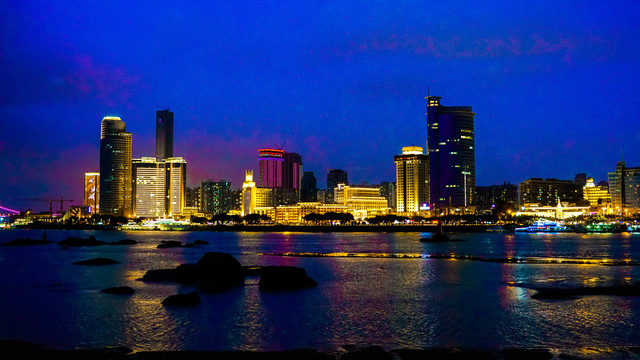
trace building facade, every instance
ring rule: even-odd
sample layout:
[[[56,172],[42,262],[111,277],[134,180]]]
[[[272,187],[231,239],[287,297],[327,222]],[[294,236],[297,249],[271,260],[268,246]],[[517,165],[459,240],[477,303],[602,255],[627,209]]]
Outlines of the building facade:
[[[441,97],[435,96],[427,96],[427,124],[430,188],[430,195],[429,200],[433,207],[440,209],[463,209],[475,205],[475,183],[474,114],[471,106],[441,106],[440,101]]]
[[[83,205],[89,206],[89,213],[93,214],[95,213],[99,213],[99,207],[100,185],[100,173],[94,172],[89,172],[84,174],[84,196]]]
[[[181,157],[173,157],[164,159],[164,164],[166,172],[165,177],[166,200],[165,211],[165,216],[168,217],[178,216],[182,215],[186,202],[186,170],[187,162]]]
[[[156,111],[156,157],[157,161],[162,161],[165,159],[173,157],[173,144],[174,114],[168,110]]]
[[[429,193],[429,160],[428,156],[424,154],[422,147],[414,146],[402,147],[402,154],[394,156],[394,160],[396,165],[396,211],[402,213],[415,213],[428,210],[430,202]]]
[[[397,189],[396,182],[382,181],[380,189],[380,195],[386,199],[389,207],[390,208],[395,210],[397,206]]]
[[[326,194],[325,203],[334,203],[334,191],[338,184],[342,184],[349,185],[348,176],[347,172],[343,170],[339,169],[329,169],[327,176],[327,189]]]
[[[518,185],[507,183],[506,182],[501,185],[480,186],[476,186],[476,206],[478,210],[487,210],[492,208],[499,203],[511,203],[517,206],[518,202]]]
[[[520,183],[520,205],[527,207],[532,204],[536,204],[539,206],[555,206],[560,202],[572,204],[578,203],[581,198],[575,182],[568,180],[560,180],[553,178],[546,179],[538,178],[531,178]]]
[[[132,134],[126,131],[125,123],[118,117],[104,117],[101,123],[100,156],[100,214],[120,216],[129,216],[132,212],[132,171],[131,167],[132,159]]]
[[[615,213],[620,214],[631,212],[633,213],[640,211],[640,167],[626,167],[625,162],[621,159],[616,165],[616,171],[608,174],[610,191],[613,209]]]
[[[611,197],[608,186],[595,185],[593,178],[588,178],[583,188],[583,195],[584,199],[588,201],[591,207],[597,207],[605,203],[611,202]]]
[[[224,180],[220,181],[211,181],[201,182],[200,188],[201,190],[201,212],[208,215],[225,214],[231,210],[232,198],[231,183],[227,181]]]
[[[157,218],[165,216],[166,197],[165,196],[165,167],[163,161],[158,162],[155,157],[144,157],[132,160],[133,192],[133,216],[140,217]]]
[[[313,202],[317,201],[317,181],[314,175],[314,172],[310,171],[304,171],[301,183],[300,198],[300,202]]]
[[[259,161],[259,170],[258,187],[267,188],[283,188],[283,176],[284,154],[284,150],[274,149],[258,149]]]

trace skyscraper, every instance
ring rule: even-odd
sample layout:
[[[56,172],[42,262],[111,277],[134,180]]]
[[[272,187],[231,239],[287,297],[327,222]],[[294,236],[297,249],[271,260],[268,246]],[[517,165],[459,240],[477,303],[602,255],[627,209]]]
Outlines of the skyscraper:
[[[89,172],[85,173],[84,180],[84,198],[83,205],[86,205],[90,207],[90,214],[99,213],[100,179],[100,174],[96,172]]]
[[[151,217],[156,218],[165,216],[166,203],[165,188],[165,165],[163,161],[158,161],[153,157],[142,157],[141,159],[132,159],[133,193],[133,208],[134,216],[139,217]]]
[[[186,201],[186,170],[187,162],[181,157],[173,157],[164,159],[164,164],[166,172],[165,175],[166,202],[165,209],[165,216],[170,217],[182,214]]]
[[[462,208],[474,205],[475,183],[474,117],[471,106],[441,106],[440,101],[441,97],[435,96],[427,96],[427,130],[430,179],[430,203],[437,208]]]
[[[346,171],[339,169],[329,169],[327,176],[327,184],[326,203],[334,203],[334,195],[335,189],[338,184],[342,184],[349,185],[348,179],[348,175]]]
[[[221,181],[209,181],[201,182],[200,188],[201,190],[201,207],[200,209],[202,213],[210,215],[219,214],[226,214],[231,208],[231,183],[222,179]]]
[[[173,130],[174,114],[168,110],[156,111],[156,160],[161,161],[165,159],[173,157]]]
[[[132,134],[127,132],[125,124],[119,117],[106,117],[102,119],[101,128],[100,151],[100,213],[119,216],[127,216],[131,214],[132,206],[132,171],[131,167],[132,157]]]
[[[279,188],[283,187],[283,177],[284,151],[279,149],[258,149],[259,157],[259,176],[258,187],[269,188]]]
[[[612,173],[608,173],[610,194],[614,211],[619,214],[626,211],[637,212],[640,208],[640,167],[626,167],[622,158],[616,165],[616,171]]]
[[[302,162],[302,157],[297,153],[293,153],[285,152],[283,158],[283,188],[295,189],[296,191],[300,190],[303,173]]]
[[[416,146],[402,147],[402,154],[394,156],[394,160],[396,165],[396,211],[406,213],[415,213],[429,206],[429,157],[423,153],[423,148]]]
[[[301,183],[300,200],[303,202],[313,202],[317,201],[317,181],[312,171],[304,171]]]

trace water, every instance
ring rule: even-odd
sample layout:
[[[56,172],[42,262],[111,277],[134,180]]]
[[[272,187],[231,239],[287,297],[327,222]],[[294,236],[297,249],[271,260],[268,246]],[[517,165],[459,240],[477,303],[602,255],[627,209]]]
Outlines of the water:
[[[56,244],[28,247],[0,247],[0,339],[21,339],[68,348],[120,345],[139,350],[279,350],[298,348],[334,349],[344,345],[380,345],[386,348],[463,347],[490,349],[509,347],[601,347],[640,345],[640,297],[591,296],[563,301],[540,301],[529,298],[535,292],[527,287],[549,284],[590,285],[639,281],[640,266],[605,266],[601,264],[507,264],[455,259],[391,258],[375,257],[379,254],[471,255],[487,258],[520,257],[640,261],[640,234],[457,234],[453,237],[466,241],[443,243],[420,243],[416,233],[264,233],[47,231],[48,240],[57,242],[69,236],[96,236],[99,240],[114,241],[129,238],[144,242],[137,245],[62,249]],[[282,293],[263,293],[258,290],[258,277],[247,277],[245,286],[220,294],[201,294],[202,305],[191,308],[165,308],[160,303],[168,295],[195,290],[191,286],[137,282],[148,269],[172,268],[181,263],[195,262],[207,251],[231,252],[243,265],[290,265],[302,267],[320,284],[314,288]],[[211,244],[194,248],[156,249],[161,240],[193,241],[207,240]],[[0,234],[0,244],[19,237],[42,238],[42,230],[2,230]],[[74,261],[108,256],[122,264],[96,267],[71,265]],[[368,254],[368,257],[307,257],[272,255],[303,252]],[[132,297],[102,294],[100,289],[127,284],[137,291]]]

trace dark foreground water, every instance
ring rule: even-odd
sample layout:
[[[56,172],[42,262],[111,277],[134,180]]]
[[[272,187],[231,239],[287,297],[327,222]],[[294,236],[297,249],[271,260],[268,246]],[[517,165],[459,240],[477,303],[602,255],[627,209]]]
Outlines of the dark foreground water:
[[[640,261],[640,234],[593,235],[573,234],[458,234],[453,237],[466,241],[433,244],[419,242],[417,233],[263,233],[47,231],[48,240],[57,242],[69,236],[96,236],[99,240],[114,241],[129,238],[144,242],[137,245],[62,249],[56,244],[27,247],[0,247],[0,339],[21,339],[68,348],[120,345],[139,350],[278,350],[298,348],[333,349],[343,345],[380,345],[387,348],[459,347],[489,349],[512,347],[603,347],[640,345],[640,297],[589,296],[574,300],[542,301],[529,298],[535,291],[527,288],[544,285],[592,285],[640,281],[640,266],[606,266],[608,260]],[[256,277],[248,277],[245,286],[220,294],[201,294],[202,305],[191,308],[165,308],[160,303],[168,295],[194,290],[190,286],[137,282],[148,269],[171,268],[186,262],[195,262],[207,251],[231,252],[243,265],[290,265],[302,267],[320,284],[316,288],[280,293],[260,293]],[[306,252],[314,253],[471,255],[489,258],[531,257],[542,259],[592,259],[595,264],[512,264],[452,259],[360,257],[311,257],[263,255]],[[182,241],[207,240],[211,244],[195,248],[156,249],[161,239]],[[0,232],[0,244],[19,237],[42,238],[42,230],[4,230]],[[95,267],[71,265],[74,261],[106,256],[122,263]],[[137,291],[131,296],[102,294],[100,289],[127,284]]]

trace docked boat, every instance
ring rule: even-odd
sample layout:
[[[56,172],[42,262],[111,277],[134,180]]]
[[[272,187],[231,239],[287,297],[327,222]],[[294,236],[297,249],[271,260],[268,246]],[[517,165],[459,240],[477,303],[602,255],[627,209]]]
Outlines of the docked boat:
[[[569,232],[573,230],[570,227],[554,221],[543,219],[539,219],[529,226],[516,228],[515,229],[516,232],[526,232],[530,233],[543,232],[549,233],[562,232]]]

